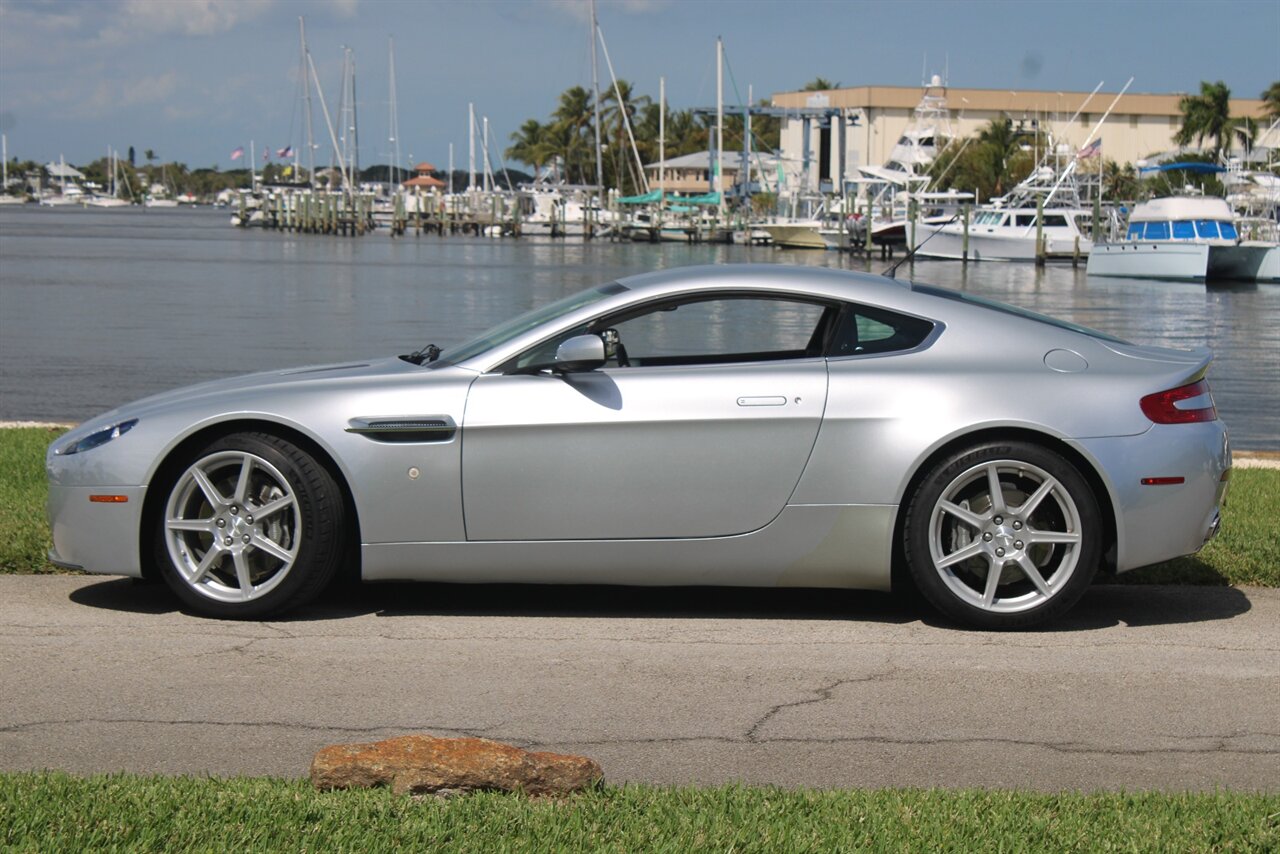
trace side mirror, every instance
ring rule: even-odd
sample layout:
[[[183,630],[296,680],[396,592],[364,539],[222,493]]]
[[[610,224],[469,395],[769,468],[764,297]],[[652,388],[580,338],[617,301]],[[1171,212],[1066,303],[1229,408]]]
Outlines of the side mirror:
[[[567,339],[558,346],[554,360],[553,369],[564,373],[591,371],[603,367],[606,362],[604,342],[598,334],[583,334]]]

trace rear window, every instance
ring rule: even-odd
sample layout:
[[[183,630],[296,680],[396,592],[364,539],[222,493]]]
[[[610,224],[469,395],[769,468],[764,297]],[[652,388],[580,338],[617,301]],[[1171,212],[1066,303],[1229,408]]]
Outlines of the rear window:
[[[832,357],[866,355],[911,350],[921,345],[934,329],[932,322],[879,309],[850,304],[842,314],[834,333],[829,351]]]
[[[982,307],[991,310],[1046,324],[1053,327],[1086,335],[1106,342],[1129,345],[1130,342],[1084,326],[1057,319],[1025,309],[982,297],[953,290],[930,285],[912,284],[912,290],[924,294]]]

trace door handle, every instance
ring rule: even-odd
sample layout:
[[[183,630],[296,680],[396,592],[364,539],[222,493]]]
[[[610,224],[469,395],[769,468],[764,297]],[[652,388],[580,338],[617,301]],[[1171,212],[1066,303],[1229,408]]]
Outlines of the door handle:
[[[746,396],[737,398],[737,404],[742,407],[757,406],[781,406],[786,404],[787,400],[786,396]]]

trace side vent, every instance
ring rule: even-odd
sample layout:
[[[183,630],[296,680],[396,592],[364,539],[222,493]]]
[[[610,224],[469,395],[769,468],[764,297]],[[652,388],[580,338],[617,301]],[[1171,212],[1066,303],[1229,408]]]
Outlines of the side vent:
[[[451,441],[457,433],[456,423],[448,416],[408,416],[391,418],[351,418],[345,431],[362,435],[374,441],[385,443],[443,443]]]

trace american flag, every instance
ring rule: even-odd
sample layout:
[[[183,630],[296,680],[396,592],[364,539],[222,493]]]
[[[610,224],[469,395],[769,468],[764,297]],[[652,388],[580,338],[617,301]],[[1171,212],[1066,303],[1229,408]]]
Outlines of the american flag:
[[[1101,151],[1102,143],[1102,139],[1098,138],[1088,145],[1080,149],[1077,154],[1078,159],[1087,159],[1099,155]]]
[[[244,154],[244,147],[238,147],[232,151],[229,158],[233,161],[240,159]]]
[[[277,150],[276,155],[281,158],[287,158],[293,156],[293,150],[292,146],[287,146]]]

